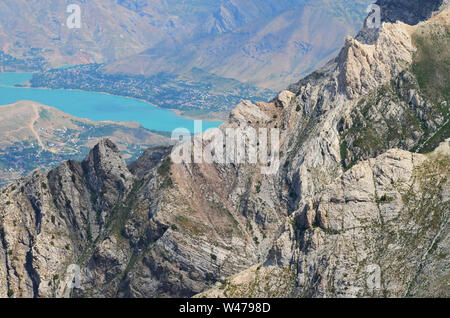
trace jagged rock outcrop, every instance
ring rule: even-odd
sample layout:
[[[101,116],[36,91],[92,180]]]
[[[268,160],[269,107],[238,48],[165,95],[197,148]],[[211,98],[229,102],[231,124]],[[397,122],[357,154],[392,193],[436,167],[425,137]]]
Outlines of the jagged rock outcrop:
[[[415,49],[412,43],[410,34],[411,28],[409,25],[399,24],[384,24],[383,29],[380,33],[377,40],[374,44],[363,44],[353,38],[348,38],[340,54],[338,63],[340,67],[339,78],[339,85],[347,94],[351,98],[357,97],[366,94],[375,88],[381,83],[385,82],[400,72],[405,67],[398,61],[403,61],[408,64],[412,63],[413,55]],[[396,41],[392,42],[393,38]]]
[[[446,54],[438,58],[429,53],[430,43],[424,43],[419,35],[433,33],[445,46],[450,12],[445,8],[431,19],[412,26],[402,22],[384,23],[371,43],[350,38],[337,58],[283,92],[271,103],[242,102],[216,132],[225,132],[230,128],[280,129],[280,167],[274,174],[260,174],[276,162],[259,165],[247,163],[173,163],[169,154],[172,148],[151,149],[128,168],[114,145],[106,140],[97,145],[82,163],[67,162],[48,173],[39,172],[5,188],[0,196],[1,247],[0,252],[0,297],[52,297],[67,294],[67,271],[71,264],[79,265],[81,282],[71,293],[80,297],[188,297],[218,286],[199,296],[288,296],[307,297],[448,296],[448,155],[448,140],[431,155],[415,154],[410,151],[433,148],[448,137],[448,87],[435,86],[430,73],[445,77]],[[209,131],[199,143],[206,147],[212,144]],[[395,120],[415,119],[404,125],[391,123]],[[225,148],[226,156],[234,153]]]
[[[394,262],[391,255],[372,249],[373,244],[386,244],[386,235],[380,224],[369,232],[361,231],[351,226],[345,230],[330,227],[330,222],[340,225],[343,220],[359,227],[362,218],[370,219],[379,208],[397,205],[397,211],[405,207],[402,201],[391,202],[391,196],[381,193],[377,200],[373,190],[386,182],[382,173],[374,175],[371,183],[358,184],[358,177],[347,182],[352,189],[347,198],[331,199],[330,205],[334,204],[336,221],[330,221],[326,214],[332,211],[320,210],[321,200],[335,180],[342,180],[341,173],[364,159],[372,158],[395,147],[411,150],[432,149],[448,135],[448,98],[435,86],[435,99],[425,91],[426,83],[417,71],[425,60],[420,58],[433,47],[438,51],[439,43],[435,47],[422,43],[419,35],[428,36],[431,29],[444,49],[448,44],[448,8],[444,10],[427,22],[412,27],[401,22],[382,25],[373,43],[349,39],[338,59],[289,88],[297,95],[282,115],[282,151],[286,154],[277,180],[285,187],[278,187],[282,205],[286,207],[290,216],[261,270],[249,270],[232,277],[216,288],[199,296],[305,296],[309,297],[400,296],[446,296],[447,273],[443,269],[448,262],[448,243],[432,247],[441,251],[434,255],[407,252],[414,248],[414,239],[406,243],[397,236],[400,232],[416,239],[419,245],[430,247],[436,237],[443,242],[448,241],[448,185],[445,174],[440,181],[443,189],[438,189],[428,212],[435,216],[436,228],[427,225],[419,210],[429,202],[411,201],[407,211],[416,211],[418,224],[412,226],[407,218],[390,223],[392,233],[404,252],[402,262]],[[389,283],[376,289],[367,287],[368,270],[379,269]],[[396,149],[378,158],[380,167],[396,166],[396,160],[392,163],[387,158],[394,153],[408,157],[413,155]],[[266,287],[278,284],[277,275],[285,269],[294,276],[292,282],[284,282],[276,292]],[[377,259],[362,265],[363,259],[349,259],[357,246],[357,252]],[[431,290],[420,284],[444,280]],[[420,160],[415,163],[402,160],[411,173]],[[398,280],[395,271],[403,271],[409,274]],[[428,186],[423,186],[415,195],[420,197]],[[380,260],[394,264],[387,270]],[[446,168],[444,164],[434,173],[442,174]],[[406,258],[413,266],[407,266],[403,262]],[[435,58],[428,54],[426,58],[429,62]],[[370,204],[357,206],[360,200]],[[345,273],[347,267],[357,272]],[[427,266],[427,275],[421,270]],[[362,175],[370,176],[366,170]],[[423,128],[428,126],[432,133]],[[396,193],[398,198],[405,194]],[[395,215],[385,216],[395,219]],[[326,242],[318,237],[326,237]]]
[[[450,162],[450,139],[432,154],[427,156],[393,149],[375,158],[359,163],[331,184],[325,187],[293,220],[296,242],[294,259],[282,259],[275,253],[272,260],[262,266],[252,268],[234,276],[198,297],[230,296],[237,297],[390,297],[423,296],[448,297],[448,268],[449,236],[450,190],[448,166]],[[371,270],[379,271],[379,276],[371,277]],[[281,238],[289,243],[290,237]]]

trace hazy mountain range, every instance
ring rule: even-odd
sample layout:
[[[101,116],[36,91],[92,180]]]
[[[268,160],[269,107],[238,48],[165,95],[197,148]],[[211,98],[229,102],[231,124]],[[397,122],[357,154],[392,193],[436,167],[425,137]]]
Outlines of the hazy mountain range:
[[[361,26],[369,0],[287,0],[283,1],[263,0],[200,0],[187,2],[171,0],[135,0],[69,1],[59,0],[43,1],[5,0],[0,3],[0,50],[14,58],[25,59],[43,57],[47,63],[44,68],[83,63],[110,63],[104,68],[107,73],[118,73],[154,75],[160,72],[173,73],[185,73],[195,68],[227,78],[232,78],[255,85],[278,90],[294,81],[337,52],[346,35],[355,33]],[[82,11],[82,29],[68,29],[66,25],[66,7],[69,2],[79,4]]]
[[[153,74],[157,72],[179,72],[188,70],[193,67],[197,67],[220,76],[232,78],[273,89],[281,89],[314,69],[316,65],[326,61],[332,54],[336,53],[343,42],[346,35],[353,34],[359,29],[366,14],[366,9],[370,1],[362,1],[292,0],[288,1],[227,0],[223,1],[211,1],[213,10],[208,13],[194,35],[184,38],[170,38],[136,56],[113,63],[105,69],[109,72],[132,72],[136,74]]]

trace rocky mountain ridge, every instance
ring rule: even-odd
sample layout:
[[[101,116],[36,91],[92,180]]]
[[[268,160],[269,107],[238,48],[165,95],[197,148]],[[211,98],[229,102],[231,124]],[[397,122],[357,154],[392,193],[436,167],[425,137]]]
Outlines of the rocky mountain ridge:
[[[446,121],[448,117],[448,87],[434,86],[435,73],[444,78],[445,55],[441,61],[432,54],[436,43],[419,41],[431,33],[444,45],[448,40],[449,8],[444,6],[430,18],[414,26],[403,22],[383,23],[379,30],[363,30],[357,38],[348,38],[338,57],[281,93],[273,102],[242,102],[219,129],[255,127],[280,129],[280,168],[275,175],[262,175],[259,166],[248,164],[174,164],[169,157],[170,148],[151,149],[128,168],[113,143],[103,139],[82,163],[70,161],[47,173],[36,172],[32,177],[6,187],[0,197],[1,234],[0,263],[0,295],[4,297],[56,297],[68,293],[75,297],[188,297],[192,296],[305,297],[383,297],[448,296],[449,138]],[[80,267],[80,285],[72,291],[66,280],[71,263]],[[404,128],[391,121],[398,116],[415,119]],[[432,154],[415,154],[410,151],[437,147]],[[375,124],[378,140],[372,138],[370,123]]]

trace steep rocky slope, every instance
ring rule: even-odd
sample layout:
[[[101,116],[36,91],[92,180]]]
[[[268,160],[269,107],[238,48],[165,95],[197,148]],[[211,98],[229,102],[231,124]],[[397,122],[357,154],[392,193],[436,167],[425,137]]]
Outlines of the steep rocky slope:
[[[409,297],[448,297],[449,230],[450,196],[449,172],[450,156],[450,138],[433,153],[427,156],[396,149],[392,149],[376,158],[361,162],[326,187],[292,218],[292,224],[282,237],[279,248],[275,250],[267,262],[249,269],[224,281],[197,297]],[[379,270],[379,284],[370,278],[371,271]],[[295,248],[290,246],[295,241]]]
[[[244,102],[231,112],[230,119],[218,129],[256,127],[280,129],[280,169],[273,175],[261,175],[262,166],[249,164],[174,164],[169,157],[170,148],[152,149],[127,168],[115,145],[106,139],[96,146],[82,163],[70,161],[47,173],[36,172],[32,177],[6,187],[0,197],[1,228],[0,269],[0,295],[4,297],[49,297],[67,295],[67,273],[72,263],[81,267],[80,286],[72,291],[72,296],[123,297],[187,297],[206,291],[202,296],[295,296],[299,297],[448,296],[448,235],[449,189],[448,83],[441,69],[447,61],[445,55],[434,56],[430,47],[448,41],[449,8],[443,6],[440,12],[416,25],[406,25],[401,18],[396,23],[384,23],[379,30],[364,30],[355,38],[348,38],[338,57],[319,70],[290,87],[270,103]],[[439,149],[428,155],[410,152],[435,147],[443,140]],[[438,43],[422,41],[431,31]],[[421,7],[418,3],[406,10],[412,15]],[[445,80],[433,84],[437,74]]]

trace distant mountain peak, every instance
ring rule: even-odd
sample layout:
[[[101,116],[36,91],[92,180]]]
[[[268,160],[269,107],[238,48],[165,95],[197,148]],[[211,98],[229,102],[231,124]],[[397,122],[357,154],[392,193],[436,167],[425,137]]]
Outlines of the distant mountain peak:
[[[381,17],[383,22],[395,22],[400,21],[410,25],[415,25],[430,18],[433,12],[437,11],[443,4],[448,2],[448,0],[379,0],[375,3],[381,7]]]

